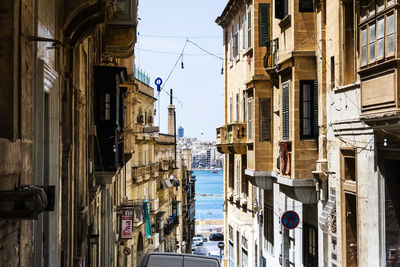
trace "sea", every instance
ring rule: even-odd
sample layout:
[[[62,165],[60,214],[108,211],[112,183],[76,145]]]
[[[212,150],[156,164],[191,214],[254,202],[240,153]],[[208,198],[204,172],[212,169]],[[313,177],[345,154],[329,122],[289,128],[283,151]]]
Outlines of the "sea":
[[[196,220],[217,219],[224,219],[223,208],[223,170],[218,170],[217,173],[213,173],[207,170],[198,170],[193,173],[196,177],[195,189],[196,195],[195,199],[196,199],[195,205],[196,211]],[[207,196],[203,196],[198,194],[207,194]]]

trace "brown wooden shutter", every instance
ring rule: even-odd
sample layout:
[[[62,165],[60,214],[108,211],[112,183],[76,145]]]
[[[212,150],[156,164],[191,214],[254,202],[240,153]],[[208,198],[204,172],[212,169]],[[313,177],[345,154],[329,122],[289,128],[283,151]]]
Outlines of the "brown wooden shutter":
[[[259,127],[260,131],[260,142],[264,142],[272,140],[271,139],[271,100],[266,98],[262,99],[260,99],[260,116],[259,114],[260,119],[260,123]]]

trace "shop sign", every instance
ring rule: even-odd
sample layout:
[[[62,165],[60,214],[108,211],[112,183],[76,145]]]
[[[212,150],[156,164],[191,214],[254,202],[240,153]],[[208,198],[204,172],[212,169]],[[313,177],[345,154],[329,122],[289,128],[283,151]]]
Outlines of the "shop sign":
[[[121,238],[124,239],[132,239],[132,216],[121,216]]]

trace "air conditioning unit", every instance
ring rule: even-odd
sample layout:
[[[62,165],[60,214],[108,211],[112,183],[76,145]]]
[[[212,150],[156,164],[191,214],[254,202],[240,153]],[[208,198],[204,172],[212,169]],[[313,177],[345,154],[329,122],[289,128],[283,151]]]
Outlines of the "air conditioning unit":
[[[151,250],[156,250],[159,246],[160,242],[159,244],[159,233],[156,233],[152,235],[148,240],[149,244],[148,242],[148,249]]]

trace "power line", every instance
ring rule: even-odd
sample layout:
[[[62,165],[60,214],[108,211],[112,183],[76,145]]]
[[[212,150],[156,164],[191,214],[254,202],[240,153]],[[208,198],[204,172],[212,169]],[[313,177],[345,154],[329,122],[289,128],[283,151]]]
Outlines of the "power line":
[[[162,54],[179,55],[181,54],[178,52],[165,51],[159,50],[154,50],[139,48],[135,48],[138,50],[145,52],[155,53]],[[187,56],[210,56],[210,55],[206,53],[207,54],[191,53],[185,53],[182,55]]]

